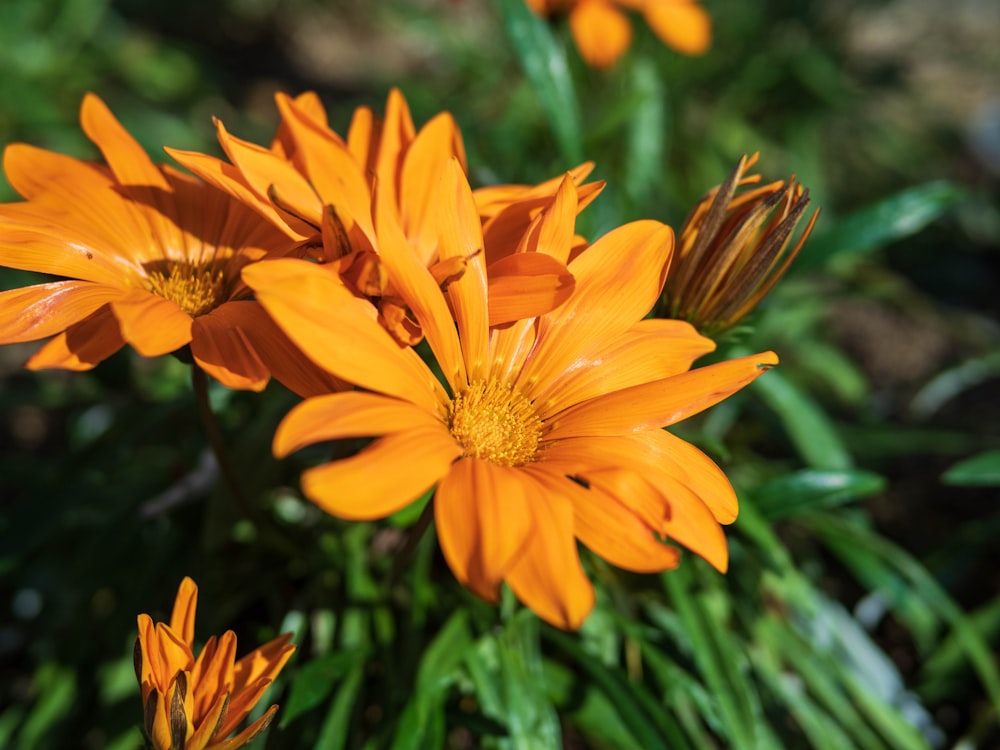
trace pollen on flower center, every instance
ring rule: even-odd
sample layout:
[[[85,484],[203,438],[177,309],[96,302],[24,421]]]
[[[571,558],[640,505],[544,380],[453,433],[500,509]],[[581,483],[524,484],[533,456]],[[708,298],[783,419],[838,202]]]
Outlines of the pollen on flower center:
[[[155,268],[148,270],[147,278],[149,290],[156,295],[171,300],[192,317],[203,315],[217,306],[220,301],[223,271],[181,262],[167,261],[156,264]]]
[[[517,466],[534,460],[541,435],[542,422],[529,400],[509,386],[498,383],[479,381],[471,385],[468,390],[454,398],[449,409],[449,429],[464,450],[464,455],[484,459],[503,466]]]

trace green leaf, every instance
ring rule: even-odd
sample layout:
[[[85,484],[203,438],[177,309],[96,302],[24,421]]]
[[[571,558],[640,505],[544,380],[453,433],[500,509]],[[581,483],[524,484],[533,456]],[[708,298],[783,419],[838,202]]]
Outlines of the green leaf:
[[[704,589],[705,578],[701,578],[695,586],[692,576],[698,562],[692,560],[674,570],[664,572],[660,578],[682,625],[682,631],[696,666],[716,704],[720,721],[719,731],[727,741],[727,747],[760,750],[764,748],[778,748],[770,731],[763,719],[763,712],[756,689],[750,678],[745,644],[722,615],[713,606],[712,591]]]
[[[539,620],[528,610],[522,610],[509,621],[497,638],[499,663],[505,707],[504,716],[510,736],[509,742],[503,743],[513,750],[560,750],[562,746],[558,717],[545,692],[544,675],[539,644]]]
[[[595,688],[601,691],[614,707],[625,726],[643,748],[669,748],[673,750],[690,750],[691,745],[681,728],[670,714],[651,696],[643,685],[629,682],[616,670],[600,662],[582,649],[575,638],[559,631],[547,627],[542,630],[544,638],[570,657],[577,668]]]
[[[945,471],[941,478],[944,483],[953,485],[966,486],[1000,486],[1000,450],[989,450],[970,457],[955,464]]]
[[[313,660],[300,669],[293,682],[289,696],[282,708],[280,727],[284,728],[300,715],[321,704],[333,691],[338,682],[355,666],[366,659],[368,654],[366,650],[351,650],[334,652]]]
[[[891,242],[913,235],[937,219],[949,209],[967,197],[966,191],[957,185],[947,181],[934,181],[906,189],[837,221],[824,222],[822,216],[816,227],[829,227],[812,236],[794,266],[794,270],[814,269],[828,265],[832,261],[857,256],[879,248]]]
[[[760,512],[773,521],[811,510],[834,507],[878,493],[886,487],[886,480],[876,473],[860,470],[830,471],[814,470],[804,470],[770,481],[753,491],[754,501]]]
[[[852,467],[853,459],[828,417],[816,401],[777,371],[771,370],[753,384],[753,390],[772,410],[782,422],[791,441],[803,460],[815,469],[845,471]]]
[[[339,687],[325,719],[315,746],[316,750],[343,750],[351,733],[351,720],[353,709],[358,697],[365,673],[365,665],[360,662],[354,665],[347,677]]]
[[[427,747],[443,747],[446,728],[443,709],[445,696],[457,678],[460,665],[474,644],[468,622],[468,610],[462,609],[456,611],[425,650],[418,671],[412,697],[405,707],[392,744],[392,750],[416,750]]]
[[[926,569],[905,551],[870,530],[848,520],[828,513],[817,513],[808,520],[810,526],[816,534],[837,549],[843,561],[849,565],[863,551],[895,570],[910,587],[906,598],[919,600],[928,611],[937,615],[951,626],[954,635],[986,690],[995,711],[1000,711],[1000,677],[992,650],[974,624]]]
[[[941,372],[924,385],[911,401],[909,411],[917,419],[928,419],[947,402],[966,391],[1000,375],[1000,352],[994,352],[984,356],[971,359]]]
[[[534,14],[523,0],[499,0],[506,30],[539,101],[549,119],[551,128],[564,159],[573,165],[583,161],[582,117],[564,48],[557,43],[545,22]]]
[[[629,120],[625,141],[625,189],[633,199],[641,198],[662,179],[665,145],[665,113],[663,85],[651,60],[643,58],[636,61],[631,70],[631,84],[637,99],[637,105]]]

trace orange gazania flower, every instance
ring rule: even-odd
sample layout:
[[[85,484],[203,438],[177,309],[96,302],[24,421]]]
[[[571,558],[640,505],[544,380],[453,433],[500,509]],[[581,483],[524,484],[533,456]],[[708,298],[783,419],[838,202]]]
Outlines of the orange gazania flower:
[[[276,638],[236,661],[236,635],[231,631],[208,640],[196,658],[194,654],[194,625],[197,601],[197,585],[187,576],[180,584],[169,623],[154,623],[148,615],[140,613],[134,655],[136,675],[140,685],[144,711],[144,727],[154,750],[234,750],[248,744],[270,724],[279,706],[273,704],[263,716],[232,738],[228,739],[260,699],[294,651],[290,633]]]
[[[321,366],[364,390],[308,398],[289,413],[275,434],[274,449],[278,457],[319,441],[366,436],[381,438],[354,457],[308,469],[301,478],[304,494],[326,511],[349,520],[386,517],[435,487],[434,515],[443,554],[459,581],[484,599],[496,602],[502,580],[539,616],[561,628],[578,628],[593,606],[594,592],[578,557],[577,540],[613,564],[634,571],[660,571],[677,565],[679,552],[661,539],[672,539],[702,555],[719,570],[727,569],[727,544],[720,525],[736,519],[736,496],[721,470],[699,450],[661,429],[722,400],[778,361],[770,352],[689,371],[692,361],[715,346],[684,321],[643,319],[659,295],[673,246],[673,230],[655,221],[636,222],[609,232],[568,264],[577,282],[572,296],[554,311],[491,330],[485,262],[479,253],[483,232],[462,168],[453,162],[435,202],[440,208],[439,249],[442,259],[471,255],[465,274],[442,290],[427,269],[414,260],[392,210],[375,210],[383,260],[407,283],[400,291],[423,328],[447,387],[411,347],[400,348],[330,268],[297,260],[277,260],[245,269],[244,276],[275,321]],[[566,179],[557,198],[562,210],[546,212],[527,238],[523,252],[547,253],[566,263],[572,245],[576,194]]]
[[[526,0],[529,7],[539,15],[557,15],[568,14],[572,35],[583,59],[593,67],[603,69],[611,68],[629,47],[632,37],[631,26],[628,19],[617,6],[640,12],[653,32],[667,45],[684,54],[699,55],[707,51],[711,42],[711,18],[696,0]]]
[[[760,155],[756,153],[749,157],[743,156],[723,183],[709,190],[692,209],[681,228],[677,259],[671,268],[666,283],[665,316],[690,321],[705,335],[716,335],[733,327],[756,307],[788,269],[809,236],[819,213],[814,211],[793,245],[795,229],[810,204],[809,193],[793,176],[787,181],[779,180],[762,186],[760,174],[748,174]]]
[[[391,207],[417,261],[429,268],[441,285],[462,274],[466,257],[440,260],[434,227],[435,209],[430,200],[452,158],[465,169],[465,151],[460,131],[451,114],[442,111],[417,131],[404,96],[394,88],[388,96],[384,120],[379,120],[367,106],[356,109],[345,140],[328,126],[326,112],[315,93],[292,98],[280,92],[275,98],[283,120],[269,149],[234,137],[217,121],[218,138],[231,164],[201,153],[168,150],[182,165],[255,208],[283,228],[322,247],[321,260],[337,264],[348,285],[377,303],[383,323],[402,344],[416,344],[422,335],[414,321],[407,319],[393,280],[381,264],[373,218],[376,185],[385,206]],[[545,312],[564,301],[572,290],[572,278],[555,258],[541,254],[519,254],[497,263],[510,249],[540,212],[547,208],[562,180],[561,176],[536,186],[506,185],[485,189],[480,200],[491,296],[495,299],[492,324],[498,325]],[[577,206],[581,211],[600,191],[604,183],[580,184]],[[576,183],[581,183],[594,165],[587,163],[569,172]]]
[[[252,262],[289,253],[296,241],[263,220],[254,211],[220,191],[168,167],[155,165],[96,95],[87,94],[81,107],[81,127],[106,157],[107,167],[21,144],[7,147],[3,164],[10,183],[27,201],[0,205],[0,265],[59,276],[65,279],[0,293],[0,343],[24,342],[55,336],[28,361],[28,368],[90,369],[128,343],[144,356],[159,356],[188,346],[197,364],[228,387],[263,389],[271,371],[265,359],[279,361],[290,347],[272,343],[274,330],[240,278],[241,269]]]

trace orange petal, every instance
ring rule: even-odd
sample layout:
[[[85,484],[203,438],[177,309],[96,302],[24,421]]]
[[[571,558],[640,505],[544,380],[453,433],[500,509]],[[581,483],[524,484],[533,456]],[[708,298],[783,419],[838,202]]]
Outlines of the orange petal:
[[[437,249],[437,209],[434,199],[438,191],[438,186],[451,158],[455,156],[464,166],[464,150],[458,128],[450,113],[440,113],[424,126],[406,151],[401,170],[398,204],[404,231],[423,266],[429,265]]]
[[[81,124],[85,133],[100,149],[119,182],[124,185],[156,187],[164,191],[170,190],[160,169],[154,164],[145,151],[113,115],[101,99],[92,93],[87,93],[84,98],[81,108]]]
[[[488,362],[488,319],[487,274],[483,259],[483,240],[480,221],[477,216],[469,184],[462,167],[456,159],[451,159],[436,192],[438,209],[440,243],[439,252],[442,262],[458,259],[465,259],[465,268],[462,276],[448,285],[447,292],[455,318],[465,362],[467,376],[470,380],[483,379]]]
[[[195,318],[192,325],[191,353],[199,366],[228,388],[263,391],[271,374],[252,345],[243,327],[246,323],[240,313],[244,307],[256,307],[256,303],[248,301],[238,301],[225,304],[206,314]]]
[[[173,158],[204,181],[231,196],[240,202],[252,208],[276,227],[297,240],[315,235],[314,227],[285,213],[279,214],[267,197],[267,193],[260,194],[253,189],[236,166],[212,156],[196,152],[165,148],[166,152]]]
[[[568,262],[570,250],[573,242],[576,216],[579,212],[577,190],[571,176],[567,174],[552,199],[543,212],[537,235],[537,246],[526,248],[552,256],[564,264]]]
[[[490,219],[514,203],[541,199],[548,200],[560,186],[566,175],[562,174],[533,186],[520,184],[504,184],[479,188],[473,191],[477,209],[483,219]],[[584,162],[565,173],[570,175],[574,183],[579,186],[586,177],[592,172],[595,165],[593,162]],[[591,183],[588,187],[602,185],[604,183]],[[587,193],[594,193],[589,199],[597,196],[591,188]],[[585,189],[580,187],[581,192]]]
[[[111,303],[112,309],[119,322],[123,338],[144,356],[155,357],[175,351],[191,341],[192,329],[192,318],[173,302],[142,290],[137,289],[128,291],[122,298]]]
[[[569,24],[574,39],[582,57],[591,66],[600,69],[606,69],[612,67],[629,47],[632,37],[632,31],[628,18],[605,0],[580,0],[570,13]]]
[[[646,456],[650,462],[660,467],[697,496],[709,509],[720,524],[731,524],[738,515],[738,500],[730,482],[723,472],[712,460],[696,447],[664,430],[641,431],[629,438],[636,453]]]
[[[17,193],[29,200],[43,196],[50,196],[60,202],[76,203],[80,196],[105,189],[113,180],[108,169],[96,163],[82,161],[73,157],[21,143],[7,145],[3,157],[3,167],[7,180]]]
[[[375,319],[375,311],[367,301],[353,297],[334,271],[303,260],[283,259],[252,264],[242,271],[243,278],[255,291],[260,302],[289,338],[315,362],[337,377],[371,390],[403,398],[433,413],[446,398],[442,388],[432,373],[413,350],[399,348]]]
[[[273,187],[281,196],[284,203],[295,208],[294,212],[315,227],[320,227],[322,216],[322,203],[306,178],[288,161],[262,146],[235,137],[228,133],[221,121],[216,121],[217,135],[220,143],[230,160],[239,170],[243,178],[258,196],[268,196]]]
[[[656,35],[665,43],[679,52],[689,55],[700,55],[707,51],[711,44],[712,29],[711,16],[694,0],[646,0],[643,11],[646,22]]]
[[[538,407],[543,414],[551,414],[583,401],[628,387],[668,377],[687,371],[695,359],[713,350],[716,346],[712,340],[698,334],[694,327],[683,321],[659,319],[646,319],[640,321],[594,357],[580,359],[574,369],[566,371],[547,393],[545,402],[538,402]]]
[[[182,639],[182,634],[176,632],[165,623],[160,622],[155,625],[154,631],[155,635],[154,646],[155,658],[155,672],[165,685],[177,672],[190,670],[194,663],[194,659],[190,643]]]
[[[205,750],[210,747],[214,750],[218,746],[209,744],[217,735],[217,731],[229,708],[229,696],[225,693],[211,696],[212,702],[207,704],[203,710],[195,712],[199,719],[199,724],[185,743],[185,750]]]
[[[274,435],[273,448],[276,457],[281,458],[307,445],[330,440],[352,437],[368,437],[421,428],[428,428],[441,424],[439,418],[408,402],[374,393],[353,391],[310,398],[294,407],[280,423]]]
[[[520,382],[537,382],[543,385],[530,394],[533,399],[544,400],[546,387],[557,383],[564,372],[577,365],[588,352],[607,347],[643,318],[659,297],[673,245],[673,232],[669,226],[653,221],[638,221],[620,227],[603,236],[568,265],[576,281],[574,293],[567,301],[539,320],[538,342],[521,377]]]
[[[126,284],[139,277],[132,262],[133,250],[149,246],[149,229],[147,225],[137,226],[134,215],[124,208],[125,202],[118,196],[111,198],[106,186],[93,193],[82,193],[68,206],[60,200],[53,200],[50,207],[39,198],[27,203],[0,205],[0,262],[3,266],[118,286]]]
[[[373,173],[375,168],[375,150],[377,146],[381,124],[377,121],[371,108],[364,106],[355,109],[349,127],[347,137],[347,148],[366,174]]]
[[[477,458],[465,458],[456,462],[440,483],[434,498],[435,521],[440,545],[446,561],[460,582],[485,600],[494,603],[498,600],[500,583],[526,544],[532,532],[533,517],[531,507],[535,502],[545,502],[534,482],[527,481],[519,469],[499,466]]]
[[[489,280],[489,326],[496,326],[522,319],[537,317],[554,309],[568,299],[574,288],[574,280],[564,264],[550,256],[539,252],[526,252],[507,256],[490,265],[487,272]]]
[[[289,126],[297,145],[310,182],[320,196],[322,204],[335,206],[348,231],[356,224],[367,238],[374,244],[374,231],[371,218],[371,195],[369,186],[360,167],[341,139],[328,129],[321,129],[287,97],[279,96],[278,101],[283,120]],[[316,226],[320,225],[321,216],[317,214]]]
[[[185,643],[192,645],[194,641],[194,628],[197,604],[198,587],[190,577],[185,577],[180,584],[175,600],[170,621],[170,627]]]
[[[261,717],[241,732],[229,740],[219,743],[213,744],[211,750],[235,750],[243,747],[251,742],[270,725],[278,708],[278,705],[272,705]]]
[[[82,321],[108,302],[120,298],[123,294],[121,289],[85,281],[66,280],[31,286],[0,293],[0,344],[17,343],[35,340],[57,334]]]
[[[532,505],[535,532],[507,575],[506,580],[516,596],[546,622],[563,629],[575,629],[580,627],[594,606],[594,590],[580,563],[574,533],[573,505],[557,486],[545,486],[548,479],[539,470],[529,467],[521,470],[537,479],[544,489]]]
[[[415,137],[415,128],[407,102],[398,88],[392,88],[387,98],[385,113],[378,142],[374,166],[377,181],[384,186],[393,205],[398,205],[398,199],[403,155]]]
[[[586,488],[580,487],[572,494],[576,535],[585,546],[604,559],[618,567],[637,572],[656,572],[676,567],[679,561],[679,554],[676,548],[666,545],[655,537],[662,524],[662,514],[653,527],[620,499],[627,498],[633,501],[642,494],[650,495],[662,508],[665,504],[659,491],[645,478],[635,472],[622,469],[587,471],[583,476],[590,486]]]
[[[748,384],[779,361],[772,351],[746,357],[725,361],[661,380],[630,387],[571,407],[547,422],[548,430],[545,437],[550,440],[574,436],[623,435],[643,430],[658,428],[673,424],[714,405]]]
[[[390,282],[409,307],[420,326],[447,381],[455,392],[460,383],[467,382],[461,346],[452,316],[441,290],[428,269],[418,260],[401,229],[396,207],[388,202],[389,198],[381,182],[377,188],[375,217],[379,244],[379,255],[389,274]]]
[[[662,470],[656,463],[637,451],[635,445],[625,437],[602,437],[572,438],[544,444],[539,465],[551,474],[560,477],[572,477],[594,487],[596,491],[609,496],[633,513],[650,528],[659,531],[663,520],[670,511],[658,483]],[[645,483],[637,482],[641,478]]]
[[[284,633],[241,658],[235,664],[232,683],[234,692],[240,692],[247,686],[255,683],[261,679],[273,680],[282,669],[296,649],[295,645],[291,643],[292,633]]]
[[[237,640],[232,630],[226,632],[220,637],[211,636],[199,654],[191,671],[193,690],[193,717],[199,717],[209,710],[217,697],[232,691]]]
[[[451,464],[461,453],[460,448],[443,425],[432,429],[419,429],[389,434],[375,442],[353,457],[308,470],[301,477],[302,491],[326,512],[350,520],[372,520],[387,516],[405,507],[438,482],[448,471]]]
[[[27,368],[33,370],[52,368],[60,368],[75,371],[87,371],[125,346],[118,321],[109,305],[101,308],[85,320],[72,326],[64,333],[57,336],[48,342],[31,357],[26,364]]]
[[[702,557],[719,571],[725,573],[728,566],[728,549],[725,534],[708,507],[686,487],[679,482],[666,478],[661,487],[668,499],[671,511],[670,516],[664,523],[664,532],[667,537],[679,543]]]
[[[228,305],[241,305],[240,313],[242,331],[247,337],[252,347],[274,379],[303,398],[345,390],[351,387],[332,375],[314,362],[296,346],[274,322],[258,302],[240,301]]]

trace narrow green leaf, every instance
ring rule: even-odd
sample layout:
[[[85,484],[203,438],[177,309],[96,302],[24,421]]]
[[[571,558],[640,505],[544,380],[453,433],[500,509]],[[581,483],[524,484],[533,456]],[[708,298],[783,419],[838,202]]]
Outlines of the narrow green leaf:
[[[550,628],[544,628],[542,632],[544,638],[570,657],[581,672],[586,675],[590,682],[607,697],[634,738],[645,748],[669,748],[673,750],[689,750],[692,746],[676,721],[648,692],[641,684],[627,682],[619,671],[609,668],[582,649],[573,637]]]
[[[292,684],[290,694],[282,707],[280,726],[284,728],[300,715],[312,709],[327,699],[344,675],[367,657],[367,651],[350,650],[333,652],[313,660],[299,670]]]
[[[1000,712],[1000,678],[992,649],[984,640],[974,624],[926,569],[904,550],[869,530],[829,513],[817,513],[810,519],[809,526],[826,541],[838,541],[845,563],[860,549],[866,549],[897,570],[912,587],[912,596],[919,597],[930,611],[935,612],[952,627],[955,636],[987,691],[995,711]]]
[[[769,747],[769,734],[762,719],[762,711],[747,669],[748,661],[744,645],[738,642],[736,634],[712,611],[703,591],[692,593],[692,574],[696,564],[692,559],[677,569],[663,573],[660,577],[683,626],[683,633],[698,669],[719,709],[720,728],[730,747],[758,750]]]
[[[511,750],[560,750],[562,746],[558,717],[545,692],[544,675],[539,644],[539,620],[528,610],[522,610],[507,623],[497,638],[499,663],[505,704],[505,717],[510,737],[508,744]]]
[[[937,219],[967,196],[967,192],[953,182],[933,181],[907,189],[836,221],[820,221],[818,227],[825,227],[808,240],[808,249],[796,260],[795,270],[815,269],[826,265],[833,260],[857,256],[916,233]]]
[[[643,58],[636,61],[630,70],[631,76],[630,84],[639,102],[629,121],[625,141],[625,189],[633,199],[641,199],[662,179],[666,129],[663,85],[655,67],[650,59]]]
[[[342,750],[345,746],[348,738],[351,734],[351,719],[364,677],[365,668],[363,663],[356,663],[338,689],[322,726],[315,746],[315,750]]]
[[[941,478],[944,483],[953,485],[994,486],[1000,486],[1000,450],[991,450],[974,455],[955,464],[945,471]]]
[[[909,408],[910,414],[919,419],[927,419],[939,410],[944,404],[964,392],[992,378],[1000,377],[1000,352],[993,352],[987,355],[967,360],[938,374],[922,387],[912,400]]]
[[[446,727],[443,706],[448,689],[454,684],[458,674],[458,669],[474,644],[469,627],[467,610],[461,609],[453,614],[425,650],[418,671],[412,697],[403,711],[392,746],[392,750],[405,750],[443,746]]]
[[[770,481],[753,491],[754,501],[759,511],[770,520],[778,520],[811,510],[834,507],[875,494],[883,490],[886,485],[885,479],[876,473],[860,470],[833,471],[803,470]]]
[[[583,161],[582,117],[564,47],[557,43],[545,22],[534,14],[523,0],[499,0],[506,30],[528,79],[549,119],[551,128],[564,160],[576,165]]]
[[[781,421],[790,439],[800,456],[807,464],[816,469],[845,471],[852,467],[853,460],[844,443],[824,411],[810,396],[784,377],[780,371],[772,370],[753,383],[753,390],[771,409]]]

